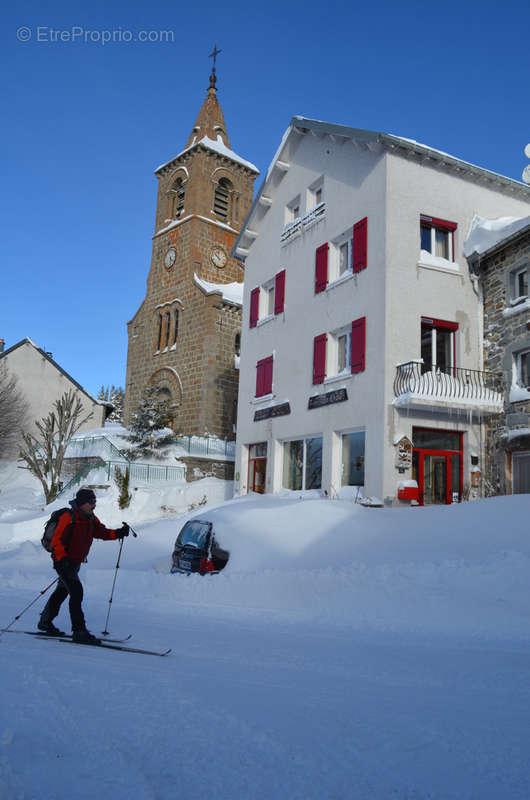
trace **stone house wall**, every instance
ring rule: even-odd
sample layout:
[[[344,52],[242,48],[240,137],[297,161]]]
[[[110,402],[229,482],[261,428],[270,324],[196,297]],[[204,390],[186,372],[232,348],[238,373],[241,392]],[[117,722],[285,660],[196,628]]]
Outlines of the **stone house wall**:
[[[526,231],[506,244],[498,247],[480,262],[480,270],[484,303],[484,363],[487,370],[502,374],[505,391],[505,407],[503,413],[489,418],[486,428],[486,458],[485,465],[487,494],[506,494],[512,492],[512,453],[530,450],[530,436],[526,433],[530,427],[530,395],[511,403],[511,390],[514,374],[514,357],[517,352],[530,349],[530,310],[527,303],[512,306],[511,276],[514,270],[527,265],[530,272],[530,231]]]

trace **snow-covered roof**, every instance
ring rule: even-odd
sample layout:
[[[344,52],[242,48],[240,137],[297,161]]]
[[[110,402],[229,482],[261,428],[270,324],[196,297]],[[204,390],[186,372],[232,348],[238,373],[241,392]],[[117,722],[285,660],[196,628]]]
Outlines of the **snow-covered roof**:
[[[245,222],[233,248],[232,255],[239,258],[245,257],[255,237],[255,223],[259,221],[255,211],[261,207],[263,215],[273,202],[267,191],[272,184],[271,178],[274,171],[285,174],[289,168],[289,154],[296,145],[296,140],[307,133],[319,136],[329,136],[344,140],[348,139],[373,150],[386,150],[415,156],[457,171],[461,176],[486,181],[489,185],[494,184],[526,198],[530,200],[530,187],[524,183],[472,164],[445,152],[408,138],[386,133],[356,128],[304,117],[296,114],[292,119],[282,138]],[[246,235],[252,219],[253,226],[252,235]]]
[[[220,293],[224,302],[241,307],[243,303],[243,288],[244,284],[235,282],[224,284],[220,284],[208,282],[201,279],[194,273],[194,280],[197,286],[198,286],[208,295]]]
[[[155,170],[155,174],[171,164],[184,154],[201,145],[206,148],[228,158],[254,172],[259,175],[259,170],[255,165],[239,156],[239,155],[225,145],[219,134],[216,141],[206,136],[198,141],[194,140],[190,146],[165,163],[159,166]]]
[[[464,254],[466,258],[474,254],[482,255],[495,248],[501,243],[526,228],[530,228],[530,216],[524,217],[502,217],[491,219],[475,215],[472,221],[464,243]]]

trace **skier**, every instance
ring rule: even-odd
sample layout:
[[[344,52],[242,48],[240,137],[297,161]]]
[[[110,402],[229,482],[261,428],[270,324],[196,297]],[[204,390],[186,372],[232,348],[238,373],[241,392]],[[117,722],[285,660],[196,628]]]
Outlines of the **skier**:
[[[73,512],[66,511],[59,517],[51,543],[53,566],[59,577],[57,587],[50,597],[40,616],[38,627],[39,631],[53,635],[65,635],[52,622],[58,614],[62,603],[69,595],[69,608],[71,620],[73,641],[82,644],[99,644],[100,640],[87,630],[82,609],[83,587],[78,575],[81,563],[85,562],[94,538],[109,540],[120,539],[129,535],[129,527],[125,522],[120,529],[107,529],[95,515],[96,495],[91,489],[80,489],[70,504]]]

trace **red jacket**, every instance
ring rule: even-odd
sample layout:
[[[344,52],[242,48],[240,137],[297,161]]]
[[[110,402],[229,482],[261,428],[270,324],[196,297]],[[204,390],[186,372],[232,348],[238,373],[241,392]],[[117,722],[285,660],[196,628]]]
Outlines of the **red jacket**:
[[[67,511],[60,516],[51,542],[52,550],[52,558],[57,562],[65,558],[74,563],[79,564],[86,560],[88,554],[94,538],[106,540],[117,539],[115,530],[106,528],[94,514],[89,517],[78,510],[73,511],[75,520],[72,524],[71,512]]]

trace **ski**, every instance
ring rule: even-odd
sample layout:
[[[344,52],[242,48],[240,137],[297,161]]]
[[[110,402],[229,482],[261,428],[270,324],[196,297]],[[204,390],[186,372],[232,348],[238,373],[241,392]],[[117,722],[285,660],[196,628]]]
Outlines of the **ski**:
[[[71,638],[66,638],[57,638],[56,641],[72,644],[81,647],[93,647],[101,649],[111,649],[120,651],[164,657],[171,652],[171,648],[165,651],[157,651],[130,647],[117,644],[107,644],[108,641],[97,644],[85,644],[73,642]]]
[[[7,633],[22,634],[34,636],[43,639],[61,639],[72,640],[72,634],[64,634],[58,635],[48,634],[44,632],[37,631],[15,630],[7,630],[3,631],[0,631],[0,634]],[[124,643],[132,638],[132,634],[130,634],[123,638],[106,638],[104,641],[115,643]]]

